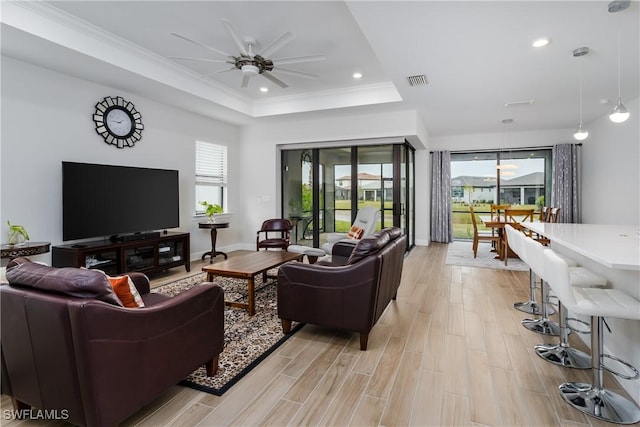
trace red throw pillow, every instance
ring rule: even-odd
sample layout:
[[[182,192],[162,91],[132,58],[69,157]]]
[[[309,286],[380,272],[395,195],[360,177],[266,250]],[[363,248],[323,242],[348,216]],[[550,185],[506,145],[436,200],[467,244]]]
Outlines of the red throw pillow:
[[[114,291],[125,307],[133,308],[144,307],[144,303],[135,286],[128,275],[117,277],[107,277]]]
[[[364,229],[356,226],[352,226],[348,233],[347,237],[350,239],[361,239],[363,235]]]

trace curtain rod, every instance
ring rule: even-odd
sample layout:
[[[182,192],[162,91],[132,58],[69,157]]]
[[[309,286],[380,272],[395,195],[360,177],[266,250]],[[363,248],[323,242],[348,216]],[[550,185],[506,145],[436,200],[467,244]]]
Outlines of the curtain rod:
[[[461,150],[451,151],[451,154],[465,154],[471,153],[494,152],[501,152],[524,151],[535,150],[552,149],[554,146],[538,146],[536,147],[519,147],[511,149],[490,149],[468,150]],[[582,146],[582,143],[572,144],[578,146]],[[430,151],[430,155],[434,153],[434,151]]]

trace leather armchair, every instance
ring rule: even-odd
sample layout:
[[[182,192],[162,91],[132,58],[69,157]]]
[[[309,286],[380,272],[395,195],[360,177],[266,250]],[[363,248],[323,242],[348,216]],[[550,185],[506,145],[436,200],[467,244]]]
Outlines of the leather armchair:
[[[149,280],[142,273],[129,273],[146,306],[142,308],[126,308],[104,301],[110,299],[99,276],[106,277],[97,271],[72,268],[54,268],[21,261],[20,271],[13,273],[14,261],[10,262],[6,273],[11,285],[0,286],[1,321],[2,393],[12,397],[17,410],[32,407],[43,410],[67,411],[68,421],[76,425],[97,426],[115,426],[162,394],[169,387],[177,383],[200,366],[206,365],[208,375],[215,373],[218,359],[224,344],[224,296],[221,288],[212,284],[202,284],[173,297],[149,292]]]
[[[326,327],[358,332],[360,336],[360,349],[366,350],[370,331],[382,314],[391,300],[395,299],[401,278],[406,242],[406,238],[398,228],[389,228],[362,239],[354,246],[339,244],[334,245],[339,253],[333,253],[331,265],[316,264],[290,263],[280,266],[278,274],[278,315],[282,322],[284,333],[289,333],[292,321],[314,324]],[[347,259],[345,251],[350,251]]]
[[[277,218],[265,220],[256,234],[256,250],[265,249],[279,249],[286,250],[290,243],[290,233],[292,226],[290,222],[286,219]]]

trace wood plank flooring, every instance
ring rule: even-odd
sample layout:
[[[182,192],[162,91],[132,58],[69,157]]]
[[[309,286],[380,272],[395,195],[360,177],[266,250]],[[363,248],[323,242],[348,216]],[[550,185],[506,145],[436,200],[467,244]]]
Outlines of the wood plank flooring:
[[[563,369],[547,363],[535,355],[531,346],[544,341],[543,337],[523,328],[519,321],[528,316],[512,308],[513,302],[528,300],[528,273],[445,265],[447,244],[433,244],[428,247],[417,247],[406,257],[402,281],[396,302],[392,302],[370,334],[368,351],[360,352],[358,335],[307,325],[224,395],[219,397],[177,386],[125,421],[124,426],[204,426],[251,425],[274,426],[552,426],[599,426],[612,425],[583,415],[573,409],[558,396],[557,386],[566,380],[590,382],[590,372]],[[155,286],[185,275],[184,269],[173,269],[169,275],[152,280]],[[30,421],[5,421],[2,426],[59,425]],[[604,382],[611,388],[621,388],[607,375]],[[205,264],[192,262],[192,273]],[[3,395],[2,410],[11,406]],[[583,348],[579,340],[572,338],[572,345]]]

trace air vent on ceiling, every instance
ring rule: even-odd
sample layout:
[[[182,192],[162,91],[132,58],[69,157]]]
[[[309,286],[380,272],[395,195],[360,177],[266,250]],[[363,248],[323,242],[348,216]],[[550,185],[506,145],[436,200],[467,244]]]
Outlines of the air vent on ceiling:
[[[427,85],[428,83],[426,76],[427,75],[421,74],[423,75],[418,75],[408,76],[407,78],[410,85],[411,87],[416,86]]]
[[[527,105],[532,105],[534,102],[534,98],[526,100],[508,102],[504,104],[504,107],[520,106]]]

